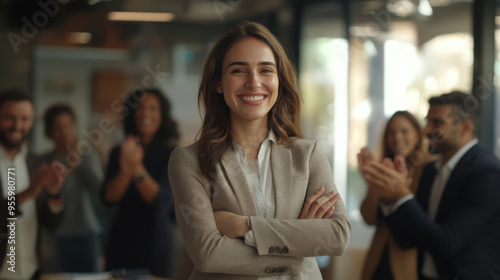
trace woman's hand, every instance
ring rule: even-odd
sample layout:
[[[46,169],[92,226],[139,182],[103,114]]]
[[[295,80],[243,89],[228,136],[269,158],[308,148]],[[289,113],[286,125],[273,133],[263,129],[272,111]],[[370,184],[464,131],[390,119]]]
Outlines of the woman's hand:
[[[144,152],[140,143],[140,138],[129,135],[126,139],[121,145],[119,164],[120,162],[120,167],[125,173],[132,174],[136,170],[140,169],[143,160]]]
[[[243,238],[244,236],[250,229],[247,222],[248,218],[247,216],[242,216],[226,211],[214,211],[214,216],[217,228],[221,235],[225,235],[229,237],[234,239],[239,238]]]
[[[61,163],[57,161],[52,161],[44,179],[44,184],[47,191],[50,195],[57,195],[60,191],[61,188],[65,180],[69,173],[69,170]]]
[[[301,213],[298,219],[322,219],[330,217],[333,213],[335,209],[335,204],[340,198],[340,194],[331,192],[323,196],[325,189],[323,186],[307,199],[305,203]]]
[[[373,154],[371,152],[367,147],[363,147],[357,155],[358,163],[358,167],[361,173],[361,174],[365,179],[366,181],[366,173],[364,172],[364,168],[370,161],[374,160]],[[367,183],[369,183],[368,180]]]
[[[363,168],[366,180],[369,182],[370,189],[374,192],[386,203],[392,203],[411,193],[410,186],[412,182],[412,178],[408,176],[408,172],[403,156],[396,156],[394,163],[390,159],[386,158],[380,163],[373,161],[368,162]]]

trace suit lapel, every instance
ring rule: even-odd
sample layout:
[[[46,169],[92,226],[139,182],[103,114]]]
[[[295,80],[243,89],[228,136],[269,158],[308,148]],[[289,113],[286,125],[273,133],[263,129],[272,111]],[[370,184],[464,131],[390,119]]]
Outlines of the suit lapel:
[[[478,145],[472,147],[469,151],[467,151],[459,161],[453,170],[447,182],[440,201],[438,211],[436,217],[436,221],[439,221],[456,199],[459,193],[457,190],[461,184],[462,178],[466,173],[469,162],[472,158],[477,152]]]
[[[231,147],[223,155],[221,161],[222,166],[225,171],[229,185],[232,189],[241,208],[242,214],[252,216],[256,216],[256,209],[252,194],[249,187],[244,173],[240,166],[236,153],[235,153]]]
[[[290,213],[287,205],[289,205],[292,198],[293,192],[291,191],[292,181],[292,158],[290,149],[273,143],[271,147],[271,163],[273,182],[275,193],[276,205],[275,218],[287,218]]]
[[[416,194],[416,198],[419,202],[427,214],[428,212],[430,197],[431,192],[434,180],[437,174],[437,171],[434,165],[436,162],[431,162],[425,167],[419,182],[419,186]]]

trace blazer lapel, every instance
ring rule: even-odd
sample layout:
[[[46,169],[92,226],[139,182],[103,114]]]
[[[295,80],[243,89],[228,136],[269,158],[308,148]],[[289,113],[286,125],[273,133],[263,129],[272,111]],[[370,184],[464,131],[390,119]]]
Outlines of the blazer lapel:
[[[291,211],[289,211],[288,206],[292,200],[293,193],[290,188],[293,184],[292,179],[292,157],[290,149],[273,143],[271,147],[271,163],[273,182],[275,193],[276,206],[275,213],[275,218],[287,218]]]
[[[416,197],[417,201],[419,201],[422,207],[427,214],[428,212],[429,204],[431,191],[433,184],[435,178],[437,174],[437,171],[434,165],[436,163],[432,162],[425,166],[419,182],[419,186],[417,190]]]
[[[229,185],[232,189],[241,208],[242,214],[252,216],[256,216],[256,209],[252,194],[249,187],[244,173],[240,166],[238,159],[236,154],[231,147],[223,154],[221,161],[222,166],[225,171]]]
[[[436,221],[440,220],[441,218],[446,212],[456,199],[459,192],[456,191],[460,186],[461,179],[466,173],[469,161],[476,153],[478,146],[474,145],[469,151],[467,151],[459,161],[453,170],[447,182],[440,201],[438,211],[436,217]]]

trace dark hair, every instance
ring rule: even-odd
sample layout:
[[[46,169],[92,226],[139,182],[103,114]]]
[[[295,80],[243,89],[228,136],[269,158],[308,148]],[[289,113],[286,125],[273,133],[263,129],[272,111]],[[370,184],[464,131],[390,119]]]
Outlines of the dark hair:
[[[392,121],[397,117],[402,117],[408,120],[417,132],[419,141],[416,147],[406,159],[407,163],[412,167],[418,166],[421,161],[423,163],[427,154],[427,150],[425,146],[424,148],[423,141],[425,140],[425,136],[421,127],[417,120],[412,114],[407,111],[396,111],[391,117],[388,121],[385,127],[383,135],[382,143],[382,158],[388,157],[393,160],[396,155],[390,149],[387,141],[389,133],[389,128]]]
[[[438,96],[431,97],[429,100],[429,105],[453,105],[453,117],[458,123],[462,122],[467,119],[471,120],[474,124],[474,127],[476,127],[477,121],[477,116],[476,112],[479,106],[479,102],[475,96],[459,91],[451,91],[453,92],[443,94]],[[475,134],[475,130],[473,133]]]
[[[145,98],[145,94],[150,94],[158,98],[160,104],[161,116],[161,123],[159,128],[149,146],[165,145],[175,141],[179,138],[179,134],[177,124],[173,119],[171,115],[171,104],[163,93],[163,92],[158,89],[154,88],[142,89],[137,89],[132,91],[125,101],[126,110],[124,112],[123,118],[124,130],[126,135],[130,134],[138,137],[139,133],[137,129],[135,112],[138,107],[140,102]]]
[[[223,98],[216,90],[221,80],[223,62],[226,54],[235,43],[244,38],[250,37],[255,38],[267,44],[273,52],[276,61],[279,86],[277,101],[268,114],[268,126],[276,135],[278,144],[285,144],[290,137],[303,137],[300,128],[300,110],[302,100],[298,90],[295,68],[288,58],[285,51],[276,38],[267,28],[260,24],[248,21],[242,21],[219,39],[209,54],[204,68],[198,94],[198,107],[203,110],[203,124],[198,135],[199,151],[199,162],[202,173],[209,178],[217,163],[219,163],[223,154],[230,146],[232,142],[230,131],[230,111]]]
[[[31,97],[25,91],[18,89],[7,89],[9,90],[5,90],[0,93],[0,108],[5,102],[12,101],[16,102],[23,101],[28,101],[32,103]]]
[[[45,135],[49,138],[51,138],[51,132],[53,128],[53,123],[55,118],[61,114],[67,114],[72,118],[74,122],[76,121],[76,117],[74,112],[73,110],[69,105],[65,104],[55,104],[57,105],[53,105],[47,109],[44,115],[44,119],[45,127],[44,131]]]

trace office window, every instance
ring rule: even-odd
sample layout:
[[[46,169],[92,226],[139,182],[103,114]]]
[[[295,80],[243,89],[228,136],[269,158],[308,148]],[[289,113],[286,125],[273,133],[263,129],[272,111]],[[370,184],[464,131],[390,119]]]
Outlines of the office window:
[[[378,156],[382,131],[388,118],[397,110],[407,110],[416,115],[423,125],[428,108],[428,97],[456,89],[470,92],[473,59],[472,24],[472,3],[433,2],[427,7],[419,7],[406,0],[408,5],[397,7],[396,2],[368,1],[350,3],[350,26],[345,27],[340,5],[332,3],[312,5],[305,11],[301,42],[300,83],[306,106],[303,116],[303,129],[307,138],[320,139],[332,163],[335,181],[342,194],[352,221],[362,221],[359,208],[366,192],[366,185],[357,168],[357,154],[362,147],[367,146]]]
[[[347,108],[348,92],[347,84],[348,80],[348,43],[345,37],[343,20],[339,4],[327,3],[309,7],[305,12],[300,45],[299,82],[301,91],[304,101],[304,107],[302,121],[302,128],[305,138],[319,140],[332,166],[336,185],[344,200],[346,199],[347,185],[346,149],[348,136],[347,117],[348,112]]]

